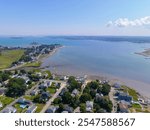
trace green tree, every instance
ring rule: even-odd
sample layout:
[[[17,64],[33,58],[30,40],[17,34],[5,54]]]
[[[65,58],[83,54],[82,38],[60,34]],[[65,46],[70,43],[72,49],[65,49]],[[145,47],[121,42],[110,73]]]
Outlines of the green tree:
[[[64,106],[61,102],[59,105],[59,108],[57,110],[58,113],[60,113],[64,110]]]
[[[103,95],[108,95],[111,89],[111,86],[107,83],[106,83],[102,85],[102,91],[101,91]]]
[[[61,98],[58,97],[54,99],[53,103],[56,104],[60,104],[61,102]]]
[[[81,103],[83,104],[80,104],[80,112],[82,113],[86,113],[86,107],[85,103]]]
[[[103,98],[99,98],[98,100],[94,101],[99,104],[100,107],[104,109],[108,112],[111,112],[112,110],[113,105],[109,98],[107,97],[101,97]]]
[[[95,90],[91,90],[90,93],[91,97],[94,98],[95,98],[96,94],[96,91]]]
[[[62,96],[62,102],[65,104],[71,104],[72,103],[72,99],[73,99],[70,93],[71,92],[65,92]]]
[[[20,78],[12,78],[14,79],[10,79],[9,83],[7,85],[8,91],[7,89],[6,95],[10,97],[18,97],[24,95],[25,91],[26,91],[27,87],[25,83],[25,80]]]
[[[33,102],[36,103],[41,103],[41,99],[40,101],[41,97],[40,95],[36,95],[33,99]]]
[[[90,101],[92,99],[91,95],[87,93],[83,93],[80,98],[80,102],[85,103],[86,101]]]
[[[99,87],[99,82],[95,81],[91,81],[93,82],[88,83],[89,88],[96,89]]]

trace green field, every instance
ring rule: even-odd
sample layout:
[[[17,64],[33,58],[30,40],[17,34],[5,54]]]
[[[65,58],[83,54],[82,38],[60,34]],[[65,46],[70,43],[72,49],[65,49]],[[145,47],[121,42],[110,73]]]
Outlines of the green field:
[[[7,105],[14,101],[14,99],[9,97],[4,96],[0,96],[0,101],[3,105],[3,108],[0,108],[0,110],[1,110]]]
[[[18,61],[24,53],[24,50],[4,50],[6,51],[2,51],[0,54],[0,62],[1,60],[0,65],[0,69],[5,69],[11,66],[11,65],[14,61]]]
[[[40,112],[43,108],[45,105],[46,104],[38,104],[37,102],[36,107],[37,105],[37,109],[35,113],[40,113]]]
[[[51,94],[54,94],[56,91],[56,87],[50,87],[48,89],[47,87],[47,91]]]
[[[41,62],[37,61],[36,62],[28,63],[25,64],[24,67],[40,67],[41,66]]]

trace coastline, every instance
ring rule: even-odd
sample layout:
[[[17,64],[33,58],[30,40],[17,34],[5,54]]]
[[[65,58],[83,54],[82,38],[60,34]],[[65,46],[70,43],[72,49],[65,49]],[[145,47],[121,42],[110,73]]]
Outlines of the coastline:
[[[150,84],[148,83],[147,83],[140,81],[129,79],[121,77],[113,76],[115,75],[110,75],[106,73],[94,74],[96,73],[89,72],[85,73],[81,71],[81,72],[78,73],[77,71],[73,70],[65,65],[56,65],[50,64],[51,65],[43,66],[41,64],[41,69],[43,69],[50,70],[53,74],[60,75],[66,75],[71,76],[69,75],[77,76],[81,76],[86,75],[90,78],[88,79],[98,79],[102,80],[100,79],[109,80],[112,84],[115,83],[119,83],[123,85],[125,85],[136,90],[139,94],[143,96],[143,97],[150,98],[150,93],[149,95],[150,89]],[[44,59],[52,56],[56,53],[57,53],[58,50],[64,47],[64,46],[60,47],[59,47],[54,50],[49,54],[41,58],[40,60],[43,64],[43,61]],[[67,69],[65,70],[63,70],[63,67],[66,66]],[[60,68],[62,69],[59,69]]]
[[[81,74],[83,75],[77,74],[79,75],[71,73],[61,72],[57,70],[57,73],[52,71],[50,71],[56,75],[61,75],[65,76],[65,75],[69,76],[73,75],[71,76],[82,76],[87,75],[88,79],[91,80],[97,80],[95,79],[104,80],[108,80],[111,84],[118,83],[122,85],[128,86],[129,87],[137,91],[137,93],[138,93],[142,96],[146,98],[149,98],[150,100],[150,93],[149,95],[150,90],[149,86],[150,86],[148,83],[145,83],[140,81],[129,79],[128,79],[121,77],[117,77],[113,75],[104,74],[100,74],[86,73]]]
[[[134,53],[142,56],[143,56],[147,58],[150,57],[150,48],[146,49],[143,50],[145,51],[140,52],[136,52]]]
[[[143,83],[145,82],[130,79],[122,78],[124,77],[119,77],[112,75],[107,74],[105,73],[97,74],[90,72],[86,73],[82,72],[78,73],[78,72],[74,70],[69,70],[72,68],[68,68],[68,71],[62,69],[63,65],[60,65],[61,70],[57,69],[58,65],[48,65],[40,68],[43,69],[50,70],[53,74],[60,75],[66,75],[70,76],[71,75],[76,76],[80,76],[87,75],[89,79],[98,79],[109,80],[112,84],[115,83],[119,83],[123,85],[125,85],[129,87],[134,89],[144,97],[146,97],[150,98],[150,93],[149,95],[150,90],[149,86],[150,86],[148,83]],[[52,52],[46,56],[41,59],[42,64],[43,62],[43,60],[48,57],[53,56],[56,52],[57,54],[57,51],[63,47],[65,46],[63,46],[58,48],[57,48]]]
[[[42,62],[40,63],[42,64],[44,59],[48,58],[48,57],[52,56],[58,51],[60,51],[58,50],[62,48],[66,46],[60,46],[62,47],[58,47],[53,50],[48,54],[44,55],[40,57],[39,57],[38,61]],[[41,67],[41,66],[40,65],[40,67]]]

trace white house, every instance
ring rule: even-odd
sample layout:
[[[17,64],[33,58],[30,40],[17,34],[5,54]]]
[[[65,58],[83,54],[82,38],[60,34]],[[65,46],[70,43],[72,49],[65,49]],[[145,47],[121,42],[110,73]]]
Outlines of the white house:
[[[90,112],[91,111],[93,110],[93,102],[91,101],[87,101],[86,104],[86,111]]]

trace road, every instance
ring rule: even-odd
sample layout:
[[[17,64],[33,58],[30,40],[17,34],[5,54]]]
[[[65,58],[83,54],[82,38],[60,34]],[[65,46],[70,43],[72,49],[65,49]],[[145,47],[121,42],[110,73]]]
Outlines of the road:
[[[114,94],[115,90],[112,86],[109,94],[109,97],[112,102],[113,106],[112,113],[115,113],[117,111],[116,108],[117,110],[116,105],[117,107],[115,99],[114,98]]]
[[[45,112],[49,107],[54,100],[56,97],[57,99],[57,97],[60,93],[62,89],[66,87],[66,83],[61,83],[61,87],[59,89],[52,97],[52,98],[49,99],[49,100],[43,108],[40,113],[45,113]]]
[[[23,63],[23,64],[12,67],[11,68],[3,69],[3,71],[9,71],[17,69],[22,67],[27,63]]]

